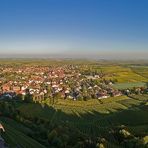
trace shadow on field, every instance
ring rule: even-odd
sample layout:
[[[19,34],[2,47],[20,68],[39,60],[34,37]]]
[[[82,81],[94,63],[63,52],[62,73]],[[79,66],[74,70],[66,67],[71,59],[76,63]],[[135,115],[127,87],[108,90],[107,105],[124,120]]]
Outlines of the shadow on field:
[[[99,136],[103,134],[104,134],[104,129],[107,130],[106,133],[108,133],[108,130],[114,126],[124,125],[127,126],[132,127],[146,125],[147,129],[148,129],[148,110],[147,106],[143,103],[142,103],[138,105],[131,104],[129,108],[127,109],[117,109],[113,111],[109,108],[108,107],[107,113],[101,113],[94,110],[82,112],[80,112],[79,108],[77,111],[77,107],[73,109],[71,109],[72,111],[71,113],[65,112],[63,107],[63,109],[56,109],[52,106],[48,106],[47,104],[42,105],[38,103],[34,103],[30,104],[27,104],[20,109],[20,113],[24,116],[28,118],[39,118],[44,120],[48,122],[52,125],[57,124],[68,124],[74,128],[78,129],[83,133],[94,136]],[[147,131],[144,132],[148,132],[148,130]]]
[[[144,137],[148,132],[148,109],[145,103],[143,103],[136,105],[132,104],[126,109],[119,109],[115,108],[112,111],[111,108],[106,109],[106,113],[102,113],[93,109],[88,111],[84,106],[84,108],[76,107],[69,107],[72,112],[68,112],[64,106],[60,109],[57,109],[56,106],[49,106],[46,104],[32,103],[28,103],[20,102],[20,103],[16,110],[19,114],[14,118],[10,116],[5,117],[0,117],[0,119],[4,124],[5,129],[6,127],[6,132],[3,136],[7,143],[14,145],[18,144],[19,146],[23,145],[27,146],[33,143],[34,146],[39,145],[35,147],[43,147],[39,144],[41,144],[46,147],[50,147],[54,145],[54,148],[58,148],[61,147],[66,148],[65,144],[68,146],[74,146],[72,145],[82,144],[84,148],[96,148],[96,144],[98,143],[98,138],[103,138],[107,139],[107,140],[110,145],[108,147],[114,148],[115,146],[120,144],[118,137],[119,136],[115,137],[114,133],[110,133],[111,131],[115,131],[118,126],[124,125],[128,128],[130,132],[139,137]],[[85,109],[85,113],[81,111]],[[28,143],[24,140],[27,139]],[[111,146],[112,144],[116,144],[115,145]],[[103,104],[99,104],[102,106]]]

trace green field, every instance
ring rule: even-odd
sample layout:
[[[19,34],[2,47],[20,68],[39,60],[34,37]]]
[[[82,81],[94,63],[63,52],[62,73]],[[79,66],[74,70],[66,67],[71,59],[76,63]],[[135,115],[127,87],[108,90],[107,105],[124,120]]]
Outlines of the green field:
[[[132,72],[134,72],[148,79],[148,66],[134,66],[130,68],[134,71]]]
[[[136,87],[145,87],[146,85],[146,83],[142,82],[130,82],[126,83],[117,83],[114,85],[112,86],[118,89],[124,89]]]
[[[79,101],[65,100],[59,99],[54,105],[48,104],[47,99],[43,104],[27,103],[19,103],[16,105],[21,114],[28,119],[33,118],[43,119],[53,125],[67,124],[73,129],[77,130],[81,133],[93,137],[105,137],[108,141],[107,146],[112,148],[116,147],[120,147],[116,142],[116,140],[109,133],[110,129],[121,125],[125,125],[129,130],[133,134],[137,136],[147,135],[148,131],[148,108],[147,110],[148,95],[133,95],[129,97],[125,96],[113,97],[101,101],[94,99],[87,101]],[[32,132],[32,129],[27,127],[24,125],[11,119],[6,118],[1,116],[0,119],[6,131],[2,136],[11,148],[18,146],[24,148],[40,148],[45,147],[42,145],[34,139],[29,136]]]
[[[135,96],[135,98],[129,98],[125,96],[113,98],[108,98],[110,99],[103,100],[103,104],[102,104],[97,100],[92,100],[85,102],[79,102],[69,101],[59,100],[54,106],[48,105],[43,107],[39,104],[35,104],[21,105],[18,109],[26,116],[31,117],[35,116],[38,117],[43,118],[52,122],[53,123],[58,123],[64,121],[68,122],[71,125],[77,128],[82,132],[86,134],[97,136],[98,136],[102,134],[107,134],[108,128],[114,125],[116,125],[114,126],[125,124],[123,125],[129,126],[130,129],[136,133],[137,131],[141,129],[143,131],[148,128],[148,116],[147,111],[141,104],[146,101],[148,101],[148,96],[146,95],[144,96]],[[32,110],[29,113],[28,110]]]
[[[45,148],[44,146],[39,143],[28,136],[27,135],[30,131],[31,130],[27,128],[21,124],[18,123],[13,120],[6,118],[0,118],[1,121],[5,129],[5,133],[2,134],[3,138],[4,138],[6,143],[8,144],[10,148],[12,147],[13,148],[18,146],[22,148]]]
[[[108,75],[104,78],[109,79],[118,79],[116,80],[120,83],[129,82],[146,82],[148,81],[147,77],[144,77],[144,75],[142,75],[134,71],[129,67],[118,66],[114,65],[116,66],[104,66],[99,68],[103,71],[103,72],[107,74]],[[146,72],[148,72],[148,69],[146,69]]]

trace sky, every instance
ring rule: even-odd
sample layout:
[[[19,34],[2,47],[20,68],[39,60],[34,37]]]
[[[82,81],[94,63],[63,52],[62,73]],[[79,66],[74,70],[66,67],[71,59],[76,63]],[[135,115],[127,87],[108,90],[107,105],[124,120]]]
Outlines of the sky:
[[[0,0],[0,55],[45,55],[51,55],[83,57],[108,58],[133,58],[146,59],[148,55],[148,0]]]

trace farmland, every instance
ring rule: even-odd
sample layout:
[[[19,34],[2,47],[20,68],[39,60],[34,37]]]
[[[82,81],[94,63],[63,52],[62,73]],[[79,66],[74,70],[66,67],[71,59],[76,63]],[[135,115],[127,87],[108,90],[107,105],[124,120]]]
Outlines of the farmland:
[[[134,66],[130,68],[134,71],[132,72],[134,72],[146,78],[148,78],[148,67],[146,66]]]
[[[2,60],[0,65],[2,70],[1,77],[1,88],[2,86],[0,104],[0,120],[5,130],[1,135],[8,147],[21,147],[25,148],[29,147],[34,148],[50,147],[61,148],[69,147],[78,148],[95,148],[99,145],[103,144],[104,147],[110,148],[119,147],[123,148],[132,144],[131,148],[137,147],[142,147],[146,141],[148,130],[148,110],[147,106],[148,98],[148,93],[147,84],[148,80],[147,75],[147,66],[143,65],[136,67],[132,64],[119,62],[117,65],[115,62],[81,61],[66,60],[61,61],[43,60],[12,60],[12,62]],[[26,90],[23,87],[28,86]]]
[[[45,147],[36,141],[26,135],[25,133],[27,133],[29,129],[28,129],[24,126],[23,126],[12,120],[5,118],[0,118],[2,123],[5,128],[6,132],[7,133],[3,135],[4,138],[7,143],[11,144],[11,147],[16,147],[18,145],[22,147],[22,148],[33,147],[41,148],[45,148]]]
[[[147,80],[147,77],[145,77],[147,73],[148,69],[145,68],[147,67],[140,67],[140,73],[138,68],[137,71],[139,72],[136,72],[136,69],[134,72],[133,68],[122,65],[113,65],[115,66],[111,65],[109,66],[107,65],[99,67],[99,70],[103,71],[106,75],[105,77],[108,79],[112,78],[114,79],[118,79],[116,80],[120,83],[129,82],[147,82],[148,78]]]
[[[86,102],[77,102],[65,101],[61,100],[53,106],[48,105],[43,107],[37,104],[33,104],[23,105],[19,106],[19,110],[27,116],[29,117],[32,116],[38,116],[47,120],[52,120],[52,122],[58,122],[61,120],[67,121],[74,125],[80,125],[78,121],[79,120],[81,124],[94,126],[93,125],[93,123],[97,123],[98,121],[98,126],[103,127],[107,125],[108,126],[109,124],[107,120],[111,119],[112,124],[117,124],[119,121],[119,125],[120,124],[128,122],[132,125],[135,122],[129,120],[126,116],[126,114],[130,113],[134,115],[135,112],[135,116],[132,116],[131,120],[141,120],[143,119],[142,123],[147,124],[147,112],[142,109],[142,107],[140,110],[141,104],[141,103],[148,100],[148,96],[147,95],[145,96],[133,96],[136,98],[129,98],[125,96],[122,97],[110,98],[107,100],[103,100],[103,104],[100,104],[100,102],[96,100],[91,101],[84,103]],[[140,118],[141,114],[146,118]],[[31,109],[31,113],[26,111]],[[137,116],[139,118],[134,118]],[[132,108],[132,110],[129,109]],[[119,115],[121,114],[122,116]]]
[[[125,82],[127,83],[118,83],[113,86],[118,89],[123,89],[137,87],[143,87],[147,84],[143,82],[127,82],[129,83]]]
[[[71,126],[76,128],[78,129],[83,133],[89,135],[96,136],[107,135],[109,130],[112,126],[125,125],[129,128],[130,131],[136,134],[139,133],[147,133],[148,126],[147,109],[146,111],[142,105],[141,107],[141,103],[144,101],[148,101],[148,96],[135,96],[136,99],[129,98],[125,97],[121,98],[122,97],[116,98],[112,98],[108,100],[104,100],[104,101],[103,105],[96,101],[91,101],[84,103],[77,102],[75,105],[73,102],[66,101],[68,102],[59,101],[56,105],[55,103],[54,109],[55,109],[52,114],[47,112],[48,108],[45,108],[47,115],[43,112],[44,109],[41,110],[39,106],[38,107],[31,104],[27,107],[28,106],[20,106],[20,110],[24,113],[27,113],[26,116],[31,116],[33,115],[38,116],[38,115],[43,118],[51,120],[52,123],[58,123],[62,121],[64,121],[68,122]],[[26,111],[28,110],[32,110],[31,114]],[[50,116],[47,118],[48,114]]]
[[[32,103],[26,105],[21,103],[17,104],[17,108],[21,114],[29,119],[34,117],[42,119],[51,124],[59,124],[64,122],[74,129],[76,129],[85,135],[88,135],[93,137],[97,137],[102,136],[110,140],[113,138],[112,135],[109,135],[108,132],[111,128],[116,127],[122,125],[126,125],[130,132],[138,136],[147,134],[148,130],[147,106],[145,104],[148,100],[148,95],[132,95],[131,97],[123,96],[122,97],[108,98],[108,100],[103,100],[103,104],[96,100],[91,100],[84,102],[78,102],[58,100],[58,102],[53,105],[44,103],[42,105],[37,103],[36,104]],[[5,118],[1,118],[2,123],[3,123],[6,130],[6,134],[4,134],[4,138],[8,143],[22,145],[26,148],[27,144],[32,145],[32,147],[44,147],[26,135],[27,134],[32,132],[30,128],[26,127],[25,126],[10,119]],[[108,146],[113,147],[118,147],[116,142],[111,144],[112,143],[108,142]],[[19,141],[14,140],[16,135],[19,135]],[[27,139],[27,143],[25,142]]]
[[[59,100],[54,106],[50,104],[43,105],[37,104],[20,104],[19,103],[18,108],[22,114],[26,117],[31,118],[37,117],[43,119],[50,122],[52,124],[56,124],[60,123],[65,122],[65,124],[68,124],[75,129],[77,129],[81,132],[86,135],[90,135],[94,137],[102,136],[106,138],[106,139],[113,140],[111,135],[108,135],[108,132],[112,127],[122,125],[126,125],[130,132],[137,135],[146,134],[147,134],[148,130],[148,120],[147,115],[148,111],[145,104],[148,100],[148,95],[133,95],[135,96],[127,97],[125,96],[112,98],[108,98],[108,100],[103,100],[103,104],[102,104],[97,100],[91,100],[82,102],[82,101],[78,102],[68,101]],[[9,121],[9,123],[6,119],[2,119],[5,127],[6,125],[6,130],[10,131],[11,133],[11,128],[15,128],[15,130],[18,130],[22,132],[25,131],[21,129],[24,129],[26,131],[30,129],[25,129],[25,127],[18,126],[15,124]],[[111,147],[115,147],[115,145],[113,146],[109,143],[107,144]],[[4,138],[8,138],[6,136],[5,134]],[[17,131],[13,131],[16,132],[17,134]]]

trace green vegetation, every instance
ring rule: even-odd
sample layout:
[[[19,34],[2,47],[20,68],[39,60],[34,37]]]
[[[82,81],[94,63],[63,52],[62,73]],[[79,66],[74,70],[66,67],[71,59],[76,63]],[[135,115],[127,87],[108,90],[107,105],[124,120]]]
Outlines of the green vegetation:
[[[148,80],[148,66],[134,66],[130,68],[134,71],[133,72],[137,73],[137,74],[142,76],[143,77],[147,78]]]
[[[127,83],[117,83],[113,86],[116,88],[119,89],[124,89],[136,87],[142,87],[146,86],[146,83],[142,82],[129,82]]]
[[[4,132],[2,136],[6,140],[4,141],[10,145],[10,147],[14,147],[18,146],[24,148],[30,147],[35,148],[35,147],[40,148],[46,148],[38,142],[34,140],[22,132],[28,132],[29,128],[28,130],[25,126],[23,126],[12,120],[5,118],[0,118],[1,122],[2,120],[3,127],[4,125],[6,132],[5,130],[5,134]]]
[[[79,101],[65,100],[59,99],[54,105],[50,104],[47,100],[41,104],[36,103],[32,103],[14,102],[13,101],[5,102],[1,101],[1,105],[5,109],[5,113],[1,109],[2,114],[4,114],[8,117],[0,117],[1,122],[6,130],[2,135],[9,147],[13,147],[20,146],[25,148],[30,146],[34,148],[35,147],[50,147],[51,145],[55,147],[64,147],[64,145],[70,145],[74,143],[78,147],[89,145],[94,148],[98,145],[102,145],[106,147],[125,147],[125,145],[136,145],[137,148],[146,145],[147,134],[148,130],[148,121],[147,114],[148,112],[146,103],[148,100],[148,95],[130,95],[128,98],[127,96],[113,97],[101,101],[94,99],[86,101]],[[14,106],[19,114],[17,115],[15,112]],[[91,138],[91,143],[85,140]],[[121,143],[119,146],[119,141]],[[127,126],[120,126],[125,125]]]
[[[65,84],[61,87],[75,88],[77,84],[77,88],[83,84],[83,90],[80,94],[79,98],[74,99],[67,96],[62,98],[60,94],[51,95],[52,90],[49,84],[48,88],[48,92],[45,97],[42,98],[37,95],[37,99],[34,103],[34,97],[27,88],[25,95],[19,94],[15,97],[13,99],[6,96],[0,98],[0,120],[5,130],[1,135],[5,141],[8,147],[12,148],[17,147],[28,148],[42,148],[46,147],[57,148],[125,148],[123,147],[132,148],[140,148],[147,147],[148,143],[147,137],[148,135],[148,92],[147,88],[148,78],[148,68],[145,62],[138,65],[134,61],[133,63],[119,62],[117,65],[116,61],[87,61],[61,60],[26,60],[28,59],[20,60],[1,60],[0,64],[5,67],[15,67],[17,72],[17,67],[24,65],[25,66],[51,66],[55,67],[62,66],[67,68],[65,73],[71,76],[70,69],[74,69],[73,73],[79,74],[78,75],[69,77],[65,80],[61,81]],[[32,76],[29,72],[26,78],[26,75],[21,73],[17,78],[15,72],[6,73],[6,72],[0,75],[6,82],[9,80],[16,80],[23,76],[27,80]],[[117,96],[109,95],[110,97],[103,99],[99,99],[95,96],[92,95],[101,90],[103,94],[106,91],[112,91],[116,92],[116,90],[121,92],[121,96],[115,95]],[[98,75],[100,76],[94,80],[91,79],[87,80],[86,76],[93,76]],[[43,82],[39,87],[41,87],[40,92],[47,87]],[[82,79],[86,79],[81,84],[75,83]],[[54,78],[53,81],[58,81],[61,79]],[[87,89],[91,86],[91,87],[95,88],[91,90]],[[75,91],[69,94],[72,96]],[[43,73],[43,76],[47,77],[47,71],[45,76]],[[128,88],[129,92],[127,94],[126,92]],[[97,85],[96,88],[93,86]]]
[[[127,82],[125,83],[129,82],[147,82],[148,79],[146,78],[142,75],[140,75],[140,74],[133,71],[132,68],[123,66],[123,65],[118,66],[116,65],[107,66],[105,65],[106,66],[102,66],[100,67],[99,65],[98,70],[104,71],[102,72],[105,73],[105,78],[108,79],[116,79],[118,83],[119,81],[120,83]],[[148,68],[147,71],[148,73]]]
[[[125,96],[121,97],[111,98],[104,100],[102,105],[98,100],[91,100],[84,102],[79,102],[67,101],[59,100],[59,102],[53,106],[55,110],[52,110],[52,114],[47,111],[50,110],[51,106],[43,108],[37,104],[28,104],[27,106],[23,105],[20,106],[19,109],[22,113],[25,113],[25,116],[30,117],[36,116],[41,118],[48,119],[50,120],[52,124],[56,124],[65,121],[70,125],[78,129],[84,134],[90,135],[96,137],[104,135],[108,135],[108,131],[110,128],[118,126],[123,124],[127,126],[130,131],[134,134],[139,135],[139,134],[146,135],[147,133],[148,125],[147,110],[145,110],[145,105],[142,105],[142,103],[148,100],[148,95],[142,96],[135,95],[133,98],[133,96],[129,98]],[[27,112],[27,110],[31,110],[31,113]],[[108,140],[109,139],[111,138],[107,136]]]

